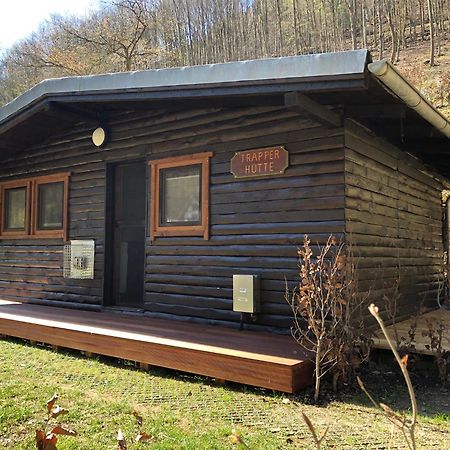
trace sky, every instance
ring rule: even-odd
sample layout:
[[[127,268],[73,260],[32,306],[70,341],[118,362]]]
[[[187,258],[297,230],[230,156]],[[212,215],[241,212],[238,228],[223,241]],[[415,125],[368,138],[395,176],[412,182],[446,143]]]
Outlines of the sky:
[[[79,16],[84,16],[90,9],[94,9],[99,4],[99,0],[0,0],[0,53],[10,47],[17,41],[22,39],[28,36],[39,28],[39,24],[43,21],[50,18],[51,14],[62,14],[60,15],[73,14]]]

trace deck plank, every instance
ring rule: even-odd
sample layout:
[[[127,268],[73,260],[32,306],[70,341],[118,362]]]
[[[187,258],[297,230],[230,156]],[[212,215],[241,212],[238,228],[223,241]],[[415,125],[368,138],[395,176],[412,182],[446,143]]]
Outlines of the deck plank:
[[[236,382],[287,392],[295,392],[310,383],[312,378],[312,365],[304,351],[288,336],[281,336],[267,333],[235,330],[221,327],[187,323],[107,312],[91,312],[5,301],[0,300],[0,333],[8,336],[12,336],[93,353],[134,360],[140,363],[164,367]]]

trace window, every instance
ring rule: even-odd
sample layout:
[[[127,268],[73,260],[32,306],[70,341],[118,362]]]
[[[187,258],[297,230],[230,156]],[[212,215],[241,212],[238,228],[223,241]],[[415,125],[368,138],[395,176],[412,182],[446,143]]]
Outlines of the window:
[[[26,203],[27,187],[18,187],[5,190],[5,229],[9,231],[17,230],[21,231],[25,231],[26,221]]]
[[[209,236],[209,162],[212,152],[166,159],[148,162],[151,167],[150,234],[152,239],[157,236],[202,236],[207,240]]]
[[[61,229],[63,226],[63,208],[64,182],[56,182],[54,183],[41,184],[38,188],[38,218],[37,222],[38,224],[37,228],[40,230],[48,230]]]
[[[1,220],[1,235],[7,237],[18,237],[29,234],[29,212],[30,182],[27,180],[19,180],[17,181],[6,182],[0,184]]]
[[[184,167],[161,169],[160,174],[161,183],[160,188],[160,200],[161,210],[160,225],[167,226],[193,224],[197,225],[201,223],[201,165],[193,165]]]
[[[60,238],[66,238],[67,220],[68,186],[69,173],[65,173],[8,182],[0,183],[0,191],[1,207],[0,214],[1,226],[0,233],[2,238],[32,238],[37,237]]]

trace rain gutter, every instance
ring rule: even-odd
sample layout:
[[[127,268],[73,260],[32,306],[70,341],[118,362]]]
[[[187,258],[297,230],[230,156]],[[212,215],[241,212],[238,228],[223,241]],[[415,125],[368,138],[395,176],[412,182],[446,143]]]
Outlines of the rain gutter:
[[[385,86],[405,103],[444,135],[450,139],[450,122],[437,110],[431,104],[427,99],[404,78],[391,63],[385,60],[368,63],[368,70]]]

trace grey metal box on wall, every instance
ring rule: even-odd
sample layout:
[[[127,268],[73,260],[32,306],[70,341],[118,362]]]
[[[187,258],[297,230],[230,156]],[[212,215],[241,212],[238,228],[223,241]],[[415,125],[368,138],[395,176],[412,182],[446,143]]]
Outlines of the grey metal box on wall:
[[[94,279],[95,240],[72,240],[64,246],[64,278],[79,279]]]
[[[233,311],[245,313],[251,313],[251,314],[259,312],[260,304],[260,278],[256,275],[233,275]]]

